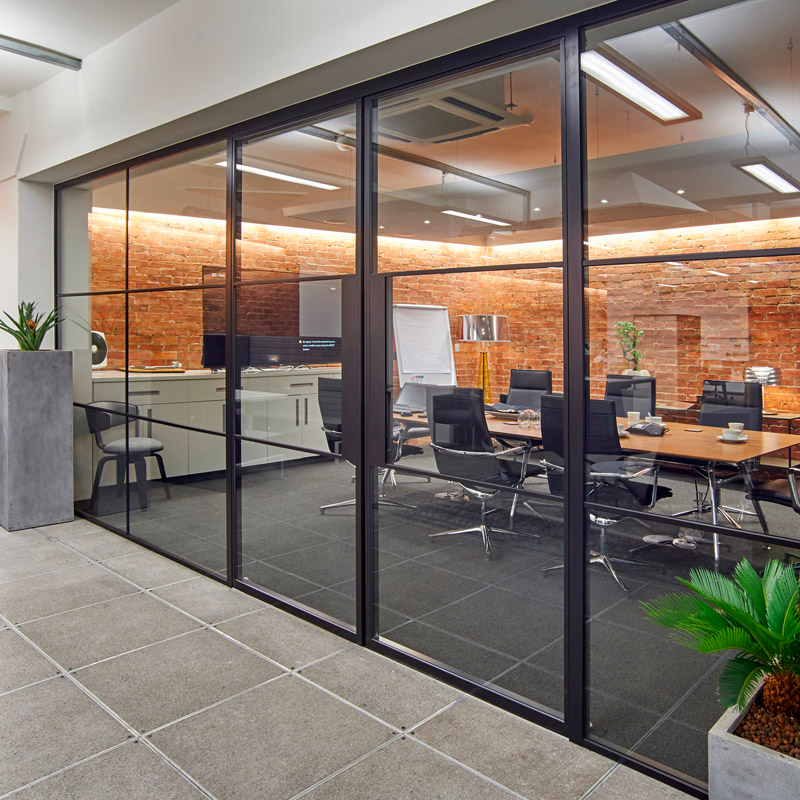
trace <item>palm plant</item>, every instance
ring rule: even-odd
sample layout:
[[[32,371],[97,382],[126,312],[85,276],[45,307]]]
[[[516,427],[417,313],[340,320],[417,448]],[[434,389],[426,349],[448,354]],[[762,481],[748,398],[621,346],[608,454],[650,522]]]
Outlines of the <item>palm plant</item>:
[[[5,316],[10,320],[11,325],[0,319],[0,329],[14,337],[18,343],[20,350],[35,351],[39,350],[45,334],[62,320],[58,317],[59,309],[55,309],[45,316],[41,313],[35,313],[35,303],[20,302],[17,311],[18,315],[16,319],[6,312]]]
[[[738,651],[728,662],[720,676],[718,690],[719,701],[726,707],[735,706],[741,711],[753,693],[760,678],[765,676],[762,700],[764,707],[773,712],[800,716],[800,609],[798,602],[800,583],[792,568],[774,560],[768,562],[761,577],[747,560],[743,558],[733,570],[733,578],[705,569],[691,569],[689,581],[677,578],[692,594],[670,594],[642,604],[646,613],[656,624],[676,629],[675,640],[701,653]]]

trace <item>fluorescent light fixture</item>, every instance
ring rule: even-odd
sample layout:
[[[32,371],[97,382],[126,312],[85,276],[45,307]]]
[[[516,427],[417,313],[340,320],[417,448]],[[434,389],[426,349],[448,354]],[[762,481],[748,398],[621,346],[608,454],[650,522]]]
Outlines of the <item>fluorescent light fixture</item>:
[[[779,193],[787,194],[800,192],[800,183],[791,176],[768,159],[762,157],[732,162],[732,165]]]
[[[541,208],[539,207],[534,207],[533,211],[536,212],[542,211],[541,210]]]
[[[329,184],[289,175],[242,164],[238,164],[237,167],[240,171],[288,182],[328,190],[336,190],[341,187]],[[227,161],[216,162],[216,166],[227,167]]]
[[[681,195],[685,194],[685,190],[683,189],[678,189],[677,191],[676,189],[676,194]]]
[[[584,241],[583,244],[587,246],[595,247],[603,249],[614,249],[609,246],[596,242]]]
[[[472,214],[450,209],[445,209],[441,213],[471,220],[483,223],[504,226],[509,226],[512,224],[507,222],[485,217],[479,214]]]
[[[658,283],[657,286],[659,286],[669,288],[678,288],[678,286],[676,285],[662,283]]]
[[[706,272],[713,275],[725,277],[730,277],[729,273],[727,273],[715,270],[709,270],[706,270]]]
[[[667,265],[669,265],[669,269],[673,270],[688,271],[693,271],[691,267],[687,267],[680,262],[666,262]]]
[[[760,281],[752,279],[748,279],[748,283],[756,284],[760,282]]]
[[[588,51],[581,54],[581,68],[589,75],[659,119],[666,123],[688,118],[689,114],[623,69],[596,51]]]

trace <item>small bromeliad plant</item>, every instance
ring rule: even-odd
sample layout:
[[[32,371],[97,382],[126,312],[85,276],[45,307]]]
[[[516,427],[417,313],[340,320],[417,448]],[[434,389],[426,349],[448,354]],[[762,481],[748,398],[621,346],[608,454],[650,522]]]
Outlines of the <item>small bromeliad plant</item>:
[[[616,328],[619,344],[621,348],[624,360],[629,364],[631,369],[635,371],[640,371],[639,363],[643,353],[637,347],[644,337],[644,331],[636,328],[635,323],[628,321],[616,322]]]
[[[36,304],[21,302],[18,307],[16,319],[5,311],[5,316],[9,319],[11,325],[0,319],[0,329],[14,337],[18,343],[20,350],[35,351],[39,350],[46,333],[62,321],[58,316],[59,309],[55,309],[46,315],[35,311]]]
[[[737,651],[724,668],[719,679],[718,696],[722,705],[743,710],[762,676],[765,680],[761,701],[766,709],[775,714],[786,714],[800,719],[800,608],[798,604],[800,582],[791,567],[774,560],[768,562],[761,576],[747,560],[743,558],[734,569],[732,578],[704,569],[691,569],[689,581],[677,578],[692,594],[670,594],[642,604],[646,613],[656,624],[675,629],[677,641],[701,653]]]

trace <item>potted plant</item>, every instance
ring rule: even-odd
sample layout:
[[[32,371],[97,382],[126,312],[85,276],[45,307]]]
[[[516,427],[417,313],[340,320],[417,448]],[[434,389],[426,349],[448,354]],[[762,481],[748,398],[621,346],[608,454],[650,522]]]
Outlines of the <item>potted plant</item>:
[[[644,354],[637,347],[644,337],[644,331],[636,328],[635,323],[628,321],[616,322],[616,330],[619,344],[622,350],[623,358],[630,367],[623,371],[623,374],[630,375],[650,375],[649,371],[644,369],[640,369],[640,360]]]
[[[72,410],[72,353],[68,351],[44,351],[40,349],[46,334],[60,322],[57,309],[47,314],[37,313],[35,303],[19,303],[16,318],[6,313],[7,322],[0,320],[0,329],[13,337],[19,346],[19,350],[0,350],[0,513],[0,525],[10,531],[73,520]]]
[[[691,569],[689,581],[678,579],[691,594],[670,594],[642,604],[647,615],[657,624],[678,630],[677,641],[702,653],[735,651],[720,675],[718,687],[719,702],[728,709],[709,733],[709,797],[713,800],[743,800],[753,798],[792,798],[800,795],[800,581],[791,567],[774,560],[767,563],[761,576],[745,558],[735,566],[732,578],[706,569]]]

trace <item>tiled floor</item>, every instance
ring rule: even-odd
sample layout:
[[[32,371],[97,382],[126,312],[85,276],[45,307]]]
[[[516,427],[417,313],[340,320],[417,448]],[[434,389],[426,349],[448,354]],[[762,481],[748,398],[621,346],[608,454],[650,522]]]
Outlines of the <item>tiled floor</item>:
[[[223,586],[82,520],[13,534],[0,529],[0,781],[0,796],[29,800],[190,800],[196,798],[347,800],[358,798],[490,799],[495,798],[676,800],[684,795],[436,681]]]

